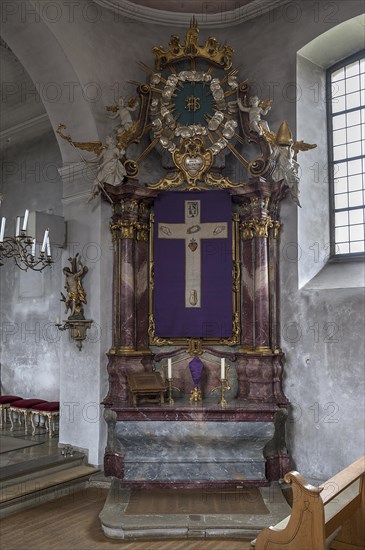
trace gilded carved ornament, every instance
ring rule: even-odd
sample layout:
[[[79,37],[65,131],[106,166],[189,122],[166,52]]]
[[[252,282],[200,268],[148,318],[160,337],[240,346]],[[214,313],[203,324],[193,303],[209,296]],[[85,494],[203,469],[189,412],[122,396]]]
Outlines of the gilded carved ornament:
[[[198,39],[199,30],[195,18],[193,18],[183,44],[180,43],[180,37],[176,35],[171,36],[167,49],[165,50],[163,46],[154,47],[152,51],[155,55],[155,69],[160,70],[167,66],[169,63],[183,60],[188,58],[189,59],[201,58],[221,67],[226,70],[230,69],[232,65],[232,55],[235,50],[226,44],[220,45],[215,37],[209,37],[206,41],[204,45],[200,45]]]
[[[241,235],[243,240],[248,240],[252,239],[256,237],[261,238],[267,238],[269,229],[273,228],[273,223],[271,217],[261,218],[255,216],[241,223]]]

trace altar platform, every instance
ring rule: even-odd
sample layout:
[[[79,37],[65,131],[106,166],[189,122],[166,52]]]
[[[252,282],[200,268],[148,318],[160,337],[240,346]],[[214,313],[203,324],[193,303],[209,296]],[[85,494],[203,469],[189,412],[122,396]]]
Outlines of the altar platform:
[[[125,489],[116,478],[112,483],[105,505],[99,517],[104,533],[109,537],[126,540],[181,539],[208,539],[213,540],[221,538],[232,540],[248,541],[254,539],[261,530],[280,521],[290,513],[290,508],[281,490],[280,484],[275,482],[270,487],[238,489],[175,489],[135,490]]]

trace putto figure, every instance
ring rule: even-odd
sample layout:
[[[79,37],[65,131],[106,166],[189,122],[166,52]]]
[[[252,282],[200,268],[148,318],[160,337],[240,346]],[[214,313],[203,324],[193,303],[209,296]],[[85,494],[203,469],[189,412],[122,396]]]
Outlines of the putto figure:
[[[133,124],[133,120],[131,114],[132,112],[136,111],[139,104],[136,98],[132,98],[127,102],[123,96],[120,96],[117,106],[107,107],[107,110],[113,112],[109,116],[114,119],[120,117],[120,125],[117,131],[118,135],[123,132],[128,131],[132,128]]]
[[[65,302],[65,313],[71,312],[68,318],[69,320],[74,319],[84,320],[83,304],[87,304],[86,294],[82,285],[82,279],[88,271],[87,267],[83,265],[77,252],[76,257],[67,259],[71,265],[71,269],[68,267],[63,268],[63,272],[65,276],[66,280],[65,288],[67,292],[67,298],[61,291],[61,301]]]
[[[271,108],[271,100],[262,101],[256,96],[252,96],[249,101],[250,107],[245,107],[239,97],[237,103],[240,110],[249,114],[249,126],[251,131],[257,132],[260,136],[263,135],[263,129],[268,132],[270,131],[267,121],[261,120],[261,116],[266,116]]]

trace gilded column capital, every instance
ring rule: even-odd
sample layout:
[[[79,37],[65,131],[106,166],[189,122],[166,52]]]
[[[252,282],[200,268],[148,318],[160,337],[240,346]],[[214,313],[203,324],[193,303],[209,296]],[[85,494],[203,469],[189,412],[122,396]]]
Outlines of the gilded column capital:
[[[254,232],[254,236],[260,238],[267,238],[268,236],[268,230],[273,227],[273,223],[272,222],[271,217],[261,218],[255,217],[251,219],[252,223],[252,227]]]
[[[241,238],[244,240],[248,240],[252,239],[256,237],[261,238],[267,238],[269,229],[273,227],[273,223],[271,217],[260,218],[256,216],[246,220],[241,223]]]
[[[112,235],[113,240],[122,239],[133,239],[135,234],[135,227],[136,223],[134,221],[126,220],[118,220],[110,223],[110,228]]]
[[[137,239],[137,241],[148,241],[149,235],[149,226],[147,223],[137,222],[135,224]]]
[[[249,240],[253,239],[254,235],[252,224],[252,220],[250,219],[242,222],[240,227],[241,231],[241,238],[244,240]]]

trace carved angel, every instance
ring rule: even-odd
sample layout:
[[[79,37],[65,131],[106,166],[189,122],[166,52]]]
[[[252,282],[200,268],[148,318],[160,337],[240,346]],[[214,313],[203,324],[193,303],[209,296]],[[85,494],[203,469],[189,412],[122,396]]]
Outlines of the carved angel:
[[[293,201],[300,207],[301,206],[299,199],[299,184],[300,180],[299,173],[299,163],[294,158],[294,151],[292,145],[278,145],[271,156],[271,158],[275,161],[276,165],[271,178],[275,181],[284,181],[288,187],[289,193]]]
[[[279,181],[283,180],[287,186],[293,201],[300,207],[299,194],[299,181],[300,183],[299,170],[300,166],[294,158],[299,151],[306,151],[315,148],[317,144],[310,144],[303,141],[298,141],[294,142],[288,123],[285,121],[281,124],[277,134],[274,132],[264,132],[265,138],[270,144],[272,148],[272,153],[270,157],[275,163],[275,168],[272,175],[273,181]]]
[[[57,133],[64,139],[68,141],[71,145],[78,149],[90,152],[94,152],[97,156],[93,159],[89,160],[81,156],[82,160],[85,164],[97,164],[97,172],[88,201],[89,202],[102,191],[111,202],[112,202],[103,185],[105,183],[116,186],[122,183],[127,174],[124,164],[126,160],[125,153],[125,149],[120,146],[112,136],[107,136],[105,147],[101,141],[89,142],[74,142],[70,135],[64,135],[61,131],[67,127],[61,123],[57,129]]]
[[[249,114],[249,125],[251,130],[258,133],[259,135],[263,135],[263,130],[270,131],[267,121],[261,120],[261,116],[267,115],[271,107],[272,100],[261,101],[257,96],[252,96],[249,101],[250,107],[245,107],[239,97],[237,103],[240,110]]]
[[[122,183],[127,175],[123,162],[125,160],[125,150],[117,147],[115,139],[111,136],[107,136],[106,141],[106,146],[98,156],[98,166],[97,173],[88,202],[99,194],[100,190],[104,190],[103,184],[107,183],[110,185],[116,186]]]

